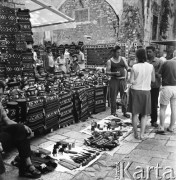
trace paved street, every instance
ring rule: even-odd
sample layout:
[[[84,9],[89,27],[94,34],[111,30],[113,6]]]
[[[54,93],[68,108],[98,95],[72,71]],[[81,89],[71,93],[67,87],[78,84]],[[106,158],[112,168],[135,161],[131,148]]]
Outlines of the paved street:
[[[173,133],[168,133],[165,135],[159,135],[154,133],[155,129],[151,128],[149,121],[145,132],[149,135],[149,139],[142,141],[134,139],[132,132],[129,136],[128,135],[122,143],[121,141],[120,147],[113,156],[107,154],[103,154],[97,161],[83,171],[77,173],[77,174],[54,172],[44,175],[39,180],[114,180],[119,178],[115,178],[118,174],[118,168],[116,168],[116,163],[121,162],[118,167],[122,167],[123,166],[128,168],[128,172],[124,172],[124,180],[132,179],[132,176],[138,173],[138,177],[142,177],[139,179],[146,179],[155,180],[158,172],[162,179],[167,179],[171,174],[171,167],[176,173],[176,131]],[[76,144],[80,145],[83,144],[83,139],[88,137],[88,135],[78,132],[90,124],[92,119],[90,118],[88,121],[77,124],[72,125],[58,130],[48,134],[44,136],[38,137],[32,140],[31,145],[34,150],[40,147],[46,147],[54,142],[67,139],[69,141],[76,140]],[[15,150],[11,155],[7,157],[5,161],[7,170],[6,174],[0,178],[6,180],[14,180],[18,179],[23,180],[23,178],[18,178],[18,170],[14,167],[10,165],[11,159],[12,161],[17,153]],[[108,107],[106,111],[92,116],[95,121],[98,121],[110,115],[110,110]],[[167,112],[167,116],[166,123],[168,123],[170,116],[170,111],[168,107]],[[152,169],[152,166],[156,168],[149,172],[148,167]],[[164,168],[157,171],[157,163],[160,168]],[[161,177],[168,172],[167,177]],[[138,172],[143,172],[143,177],[141,173]]]

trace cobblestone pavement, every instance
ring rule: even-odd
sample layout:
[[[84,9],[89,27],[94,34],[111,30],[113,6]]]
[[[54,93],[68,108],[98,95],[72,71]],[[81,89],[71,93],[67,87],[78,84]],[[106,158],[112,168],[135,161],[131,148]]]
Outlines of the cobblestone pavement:
[[[161,135],[155,134],[156,130],[151,127],[148,119],[148,124],[146,130],[146,132],[149,138],[143,141],[135,140],[132,133],[127,136],[120,145],[120,147],[113,156],[107,154],[103,154],[98,160],[89,167],[84,170],[79,172],[76,174],[56,172],[56,171],[42,176],[39,180],[114,180],[118,179],[119,168],[121,168],[121,175],[125,175],[124,176],[123,180],[129,180],[138,173],[138,179],[144,179],[155,180],[159,176],[164,180],[171,176],[171,174],[176,176],[176,156],[176,130],[173,134],[168,132],[166,135]],[[44,136],[37,137],[31,141],[32,149],[35,150],[39,147],[46,147],[56,141],[61,140],[71,140],[76,139],[76,144],[80,145],[83,144],[83,139],[88,137],[88,135],[78,132],[90,124],[92,119],[98,121],[110,115],[110,110],[108,107],[107,110],[104,112],[94,115],[85,122],[80,123],[69,126],[58,130],[48,134]],[[0,180],[22,180],[27,178],[18,178],[18,170],[14,167],[9,164],[17,154],[17,152],[15,149],[5,160],[6,167],[7,171],[4,175],[0,177]],[[168,123],[170,119],[170,112],[168,107],[166,121]],[[122,171],[122,167],[127,168],[127,171]],[[121,162],[117,165],[116,167],[117,162]],[[118,117],[122,117],[121,115]]]

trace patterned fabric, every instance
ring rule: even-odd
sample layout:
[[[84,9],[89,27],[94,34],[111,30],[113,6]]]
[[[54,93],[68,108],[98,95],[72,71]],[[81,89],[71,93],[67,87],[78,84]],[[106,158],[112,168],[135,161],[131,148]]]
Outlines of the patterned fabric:
[[[74,98],[74,111],[75,121],[83,121],[87,120],[88,116],[88,102],[86,88],[75,88],[74,91],[75,91]]]
[[[6,73],[6,68],[4,63],[0,63],[0,78],[3,79],[1,78],[5,77]]]
[[[7,47],[6,42],[6,40],[0,40],[0,47]]]
[[[58,127],[59,121],[59,96],[57,95],[53,95],[51,96],[47,96],[45,99],[44,111],[45,113],[45,127],[46,129],[50,129],[54,127]]]
[[[106,104],[104,92],[104,86],[98,86],[100,87],[95,87],[95,113],[98,113],[106,110]]]
[[[6,45],[8,48],[13,47],[15,48],[16,42],[15,41],[15,37],[9,38],[10,37],[6,38]]]
[[[20,66],[12,65],[8,64],[10,65],[6,65],[6,75],[9,75],[7,76],[12,77],[16,75],[21,75],[22,71],[21,72],[21,67]]]
[[[70,92],[64,92],[60,93],[60,99],[59,103],[60,109],[60,118],[59,125],[62,126],[70,124],[74,122],[73,111],[72,95],[72,93]]]
[[[44,100],[42,99],[35,99],[37,100],[32,100],[27,102],[27,113],[26,122],[25,124],[29,126],[34,132],[43,129],[44,125],[44,116],[43,112]]]
[[[26,47],[26,41],[25,36],[23,32],[20,32],[15,35],[16,46],[16,50],[19,51],[26,51],[27,50]]]
[[[24,77],[35,77],[35,75],[34,71],[27,71],[23,70],[22,73]]]
[[[23,62],[33,63],[34,61],[33,57],[33,53],[29,51],[30,52],[27,51],[23,53],[22,52],[21,58]]]
[[[23,70],[26,71],[32,71],[33,69],[33,64],[29,63],[23,62]]]
[[[16,22],[16,18],[15,14],[0,14],[0,19],[1,23],[3,21],[12,21],[14,24]]]
[[[0,33],[3,33],[1,34],[5,33],[14,34],[12,33],[17,33],[19,30],[18,26],[16,24],[6,25],[2,25],[1,23],[0,28]]]
[[[88,103],[88,111],[92,114],[94,112],[95,106],[95,97],[94,93],[95,95],[95,91],[94,87],[89,88],[87,89]]]
[[[0,14],[13,14],[14,16],[15,12],[15,9],[9,8],[10,7],[0,6]]]
[[[19,25],[19,29],[22,31],[27,32],[31,32],[32,26],[31,28],[31,23],[29,22],[20,22]]]

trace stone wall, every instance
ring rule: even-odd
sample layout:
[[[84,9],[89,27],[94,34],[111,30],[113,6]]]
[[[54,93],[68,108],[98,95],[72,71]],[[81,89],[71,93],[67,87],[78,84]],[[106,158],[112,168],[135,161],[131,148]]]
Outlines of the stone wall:
[[[58,44],[64,44],[74,42],[76,43],[83,40],[84,44],[94,44],[111,43],[115,43],[117,39],[117,32],[118,18],[115,12],[111,6],[104,0],[66,0],[61,6],[58,10],[69,16],[73,18],[75,18],[75,10],[81,9],[84,8],[88,8],[89,10],[89,20],[81,23],[77,22],[76,24],[76,28],[57,30],[53,31],[53,41],[57,43]]]

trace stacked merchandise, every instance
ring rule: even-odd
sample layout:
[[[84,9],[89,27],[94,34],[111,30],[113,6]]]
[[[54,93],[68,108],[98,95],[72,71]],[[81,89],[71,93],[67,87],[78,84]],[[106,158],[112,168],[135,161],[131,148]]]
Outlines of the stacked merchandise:
[[[15,9],[10,8],[8,7],[0,6],[0,23],[1,21],[0,28],[0,33],[1,47],[0,48],[3,59],[4,63],[2,65],[1,63],[1,75],[6,75],[10,76],[19,75],[21,74],[21,67],[20,53],[18,52],[16,52],[16,48],[15,35],[19,30],[18,24],[17,24],[16,20],[17,20],[15,12]],[[6,74],[5,74],[4,67],[5,65],[6,69]],[[4,47],[2,47],[3,44]],[[2,59],[1,62],[2,63]]]
[[[6,71],[5,60],[2,54],[1,53],[0,56],[0,79],[4,79],[5,75],[6,75]],[[0,40],[0,52],[2,53],[2,49],[6,47],[3,47],[6,45],[3,45],[4,43],[3,44],[4,40]]]
[[[25,41],[28,43],[26,44],[30,43],[33,43],[32,30],[30,19],[30,17],[29,10],[27,9],[23,9],[25,10],[18,9],[17,14],[19,29],[21,31],[23,36],[25,36]]]
[[[34,62],[33,57],[33,52],[32,54],[31,50],[25,51],[27,49],[23,48],[25,47],[24,42],[26,42],[28,44],[32,44],[33,42],[32,33],[32,29],[31,25],[30,18],[29,10],[27,9],[24,10],[18,9],[17,14],[18,22],[20,33],[19,32],[16,36],[16,39],[18,46],[17,48],[22,51],[24,51],[22,55],[23,72],[23,76],[30,77],[34,77],[33,62]]]
[[[45,99],[44,109],[45,115],[45,128],[46,130],[51,129],[55,127],[58,127],[59,123],[59,96],[57,95],[52,95],[50,96],[46,96]]]
[[[104,93],[104,86],[96,86],[95,89],[95,113],[98,113],[106,110],[106,99]]]
[[[59,124],[61,128],[63,126],[65,125],[72,124],[74,122],[73,109],[72,97],[72,93],[71,92],[63,91],[60,94],[60,99],[59,103],[60,109],[60,120]]]
[[[31,128],[34,132],[43,130],[44,126],[44,118],[43,109],[44,103],[44,99],[40,98],[38,99],[32,99],[28,101],[27,102],[27,113],[26,122],[25,124]]]
[[[31,50],[27,50],[26,52],[23,52],[21,56],[22,56],[23,71],[23,76],[26,77],[34,77],[34,73],[33,64],[34,60],[33,58],[33,54]]]

